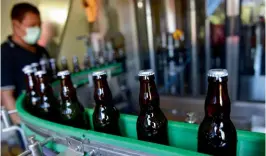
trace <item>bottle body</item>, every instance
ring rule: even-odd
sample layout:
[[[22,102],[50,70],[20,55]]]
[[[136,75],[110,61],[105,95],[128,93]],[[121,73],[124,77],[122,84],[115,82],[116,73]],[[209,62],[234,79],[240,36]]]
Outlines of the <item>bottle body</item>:
[[[47,79],[45,71],[39,71],[35,73],[35,75],[37,79],[37,92],[40,98],[40,102],[37,106],[36,108],[37,112],[37,116],[44,119],[51,121],[58,122],[57,115],[58,115],[58,111],[59,103],[53,93],[53,91]]]
[[[167,145],[169,144],[168,141],[168,137],[167,132],[168,122],[162,111],[158,107],[156,108],[151,107],[149,108],[144,110],[140,112],[140,113],[137,120],[137,129],[138,139],[140,140]]]
[[[202,122],[199,127],[198,134],[198,152],[214,155],[228,155],[232,156],[236,155],[237,149],[237,135],[236,130],[230,118],[230,114],[231,106],[230,100],[227,89],[227,75],[228,75],[226,70],[217,69],[209,70],[208,77],[209,84],[208,91],[205,102],[205,116]]]
[[[40,98],[37,93],[36,88],[36,79],[34,75],[34,71],[31,66],[28,65],[23,68],[24,75],[25,73],[25,78],[27,86],[26,91],[26,97],[24,103],[25,101],[25,109],[29,112],[34,115],[36,115],[36,107],[39,103],[40,102]]]
[[[97,103],[94,109],[93,118],[93,120],[94,130],[100,132],[112,134],[116,135],[120,135],[119,124],[119,117],[120,115],[118,110],[113,106],[109,106],[98,104]]]
[[[224,156],[228,155],[232,156],[236,156],[237,150],[237,137],[236,130],[231,120],[218,120],[220,119],[213,120],[213,118],[208,118],[207,116],[202,122],[199,127],[198,136],[198,152],[214,155],[219,156]]]
[[[152,142],[161,144],[168,145],[168,134],[167,132],[168,122],[165,116],[161,110],[159,104],[159,96],[154,80],[154,75],[153,71],[149,70],[147,71],[140,71],[139,75],[140,85],[139,101],[140,107],[140,113],[137,120],[137,129],[138,139],[140,140]]]
[[[119,120],[120,114],[119,112],[113,104],[111,92],[107,82],[107,77],[105,72],[95,72],[93,73],[94,87],[95,87],[94,92],[94,98],[96,105],[94,109],[93,118],[93,120],[94,130],[100,132],[112,134],[116,135],[120,135],[119,124]]]
[[[59,109],[60,117],[60,123],[78,128],[86,129],[90,129],[89,124],[88,116],[86,113],[84,108],[77,98],[76,91],[72,83],[70,76],[70,72],[68,71],[62,71],[58,73],[58,77],[60,78],[60,93],[61,101]]]

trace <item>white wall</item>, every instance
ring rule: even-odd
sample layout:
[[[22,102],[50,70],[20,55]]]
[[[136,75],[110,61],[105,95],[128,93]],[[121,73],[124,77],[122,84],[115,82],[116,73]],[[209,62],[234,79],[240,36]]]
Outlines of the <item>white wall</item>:
[[[65,27],[63,39],[61,43],[61,45],[59,58],[60,60],[61,56],[66,56],[70,69],[72,69],[72,56],[75,55],[79,57],[79,62],[82,63],[84,55],[85,51],[86,53],[86,48],[83,42],[81,41],[76,40],[76,37],[79,36],[84,35],[88,33],[88,24],[85,12],[80,0],[72,0],[72,2],[70,10],[68,19],[66,24]]]

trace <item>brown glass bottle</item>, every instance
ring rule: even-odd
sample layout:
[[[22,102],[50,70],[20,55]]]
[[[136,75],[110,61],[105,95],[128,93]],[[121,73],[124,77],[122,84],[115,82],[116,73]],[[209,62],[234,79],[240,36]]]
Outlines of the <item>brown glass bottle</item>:
[[[35,74],[35,75],[37,79],[37,92],[40,98],[40,102],[37,106],[36,108],[37,112],[37,116],[44,119],[51,121],[58,122],[58,113],[59,103],[53,93],[53,90],[48,81],[47,76],[45,71],[37,71]]]
[[[157,91],[156,85],[154,79],[154,72],[151,70],[144,70],[139,72],[140,89],[139,96],[140,113],[137,120],[137,131],[138,139],[140,140],[152,142],[161,144],[168,145],[168,134],[167,132],[168,122],[165,116],[161,110],[160,107],[159,95]]]
[[[231,111],[230,104],[231,106],[230,100],[227,89],[228,72],[224,69],[211,69],[208,73],[208,80],[209,84],[208,87],[208,91],[205,102],[205,116],[202,122],[199,127],[198,134],[198,152],[219,156],[236,156],[237,146],[237,135],[236,130],[230,118],[230,109]]]
[[[72,60],[73,62],[73,71],[74,73],[82,71],[81,70],[79,64],[78,57],[76,56],[74,56]]]
[[[70,126],[77,127],[75,128],[89,129],[89,123],[88,116],[85,111],[84,107],[82,105],[79,101],[77,97],[76,91],[72,83],[69,71],[62,71],[57,74],[60,80],[60,93],[61,101],[59,109],[60,115],[60,123]]]
[[[112,134],[116,135],[120,135],[119,124],[119,120],[120,114],[118,110],[116,108],[113,103],[112,94],[108,85],[106,72],[102,71],[98,71],[100,72],[95,72],[93,73],[94,87],[94,98],[96,105],[94,109],[93,118],[93,120],[94,130],[100,132]]]
[[[51,74],[54,82],[57,78],[57,74],[58,68],[57,70],[56,62],[54,58],[50,58],[52,59],[49,59],[49,64],[50,62],[49,66],[50,64]]]
[[[36,79],[34,75],[34,72],[31,66],[27,65],[22,69],[25,75],[26,87],[26,92],[25,105],[24,105],[26,110],[31,113],[31,114],[36,115],[36,107],[39,103],[40,102],[40,98],[37,93],[36,90],[36,86],[37,84]]]

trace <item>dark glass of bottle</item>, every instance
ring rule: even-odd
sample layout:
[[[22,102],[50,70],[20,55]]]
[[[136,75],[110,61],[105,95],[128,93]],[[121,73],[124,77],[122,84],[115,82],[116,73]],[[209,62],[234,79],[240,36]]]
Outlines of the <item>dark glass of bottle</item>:
[[[137,131],[138,139],[140,140],[167,145],[169,144],[168,141],[168,134],[167,132],[168,122],[165,116],[161,110],[160,107],[159,95],[157,91],[156,85],[154,79],[154,72],[151,70],[143,70],[139,72],[140,89],[139,96],[140,113],[137,120]]]
[[[34,73],[40,70],[41,70],[41,69],[38,63],[34,62],[35,63],[31,63],[31,65],[30,65]]]
[[[74,73],[82,71],[81,70],[79,64],[78,57],[77,56],[73,56],[72,60],[73,62],[73,71]]]
[[[65,70],[69,70],[68,64],[67,60],[65,56],[64,55],[61,59],[61,70],[64,71]]]
[[[44,119],[55,122],[58,122],[58,113],[59,103],[53,93],[53,90],[49,83],[49,81],[48,79],[45,71],[37,71],[35,74],[37,81],[37,91],[38,95],[40,98],[40,102],[36,107],[37,112],[37,116]]]
[[[53,81],[57,79],[57,74],[58,70],[56,64],[56,62],[54,58],[53,58],[49,59],[49,60],[51,72],[53,79]]]
[[[86,129],[90,129],[89,124],[88,115],[87,115],[83,106],[79,101],[77,97],[76,91],[71,80],[70,73],[69,71],[62,71],[57,74],[60,80],[60,93],[61,101],[59,109],[60,115],[60,123],[78,128]]]
[[[36,79],[34,75],[34,72],[31,66],[27,65],[21,70],[23,71],[25,75],[26,87],[26,92],[25,105],[25,109],[29,112],[34,115],[36,115],[36,106],[39,104],[40,98],[37,93],[36,89],[36,85],[37,85]]]
[[[113,103],[112,94],[107,81],[107,76],[106,72],[103,71],[93,72],[94,90],[94,98],[96,105],[94,109],[93,118],[93,120],[94,130],[100,132],[112,134],[116,135],[120,135],[119,124],[119,120],[120,114],[118,110],[116,108]]]
[[[236,156],[237,146],[237,135],[236,130],[230,118],[231,105],[230,100],[228,93],[227,86],[228,75],[227,70],[223,69],[211,69],[208,73],[208,91],[205,102],[205,116],[202,122],[199,127],[198,134],[198,152],[219,156]]]

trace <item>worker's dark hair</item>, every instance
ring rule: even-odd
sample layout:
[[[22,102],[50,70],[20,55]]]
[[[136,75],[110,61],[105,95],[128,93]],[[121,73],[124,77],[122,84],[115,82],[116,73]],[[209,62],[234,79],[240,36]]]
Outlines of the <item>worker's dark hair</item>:
[[[17,20],[21,22],[24,18],[25,14],[29,12],[39,15],[40,15],[40,13],[38,9],[33,5],[29,3],[25,3],[27,2],[23,3],[19,3],[14,5],[11,12],[11,19],[13,20]]]

